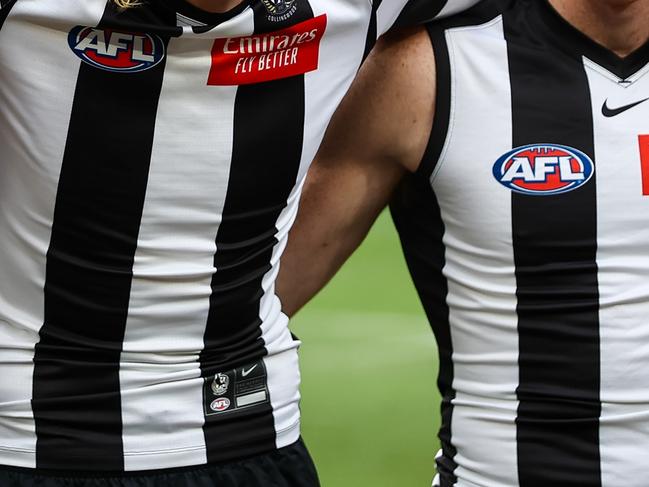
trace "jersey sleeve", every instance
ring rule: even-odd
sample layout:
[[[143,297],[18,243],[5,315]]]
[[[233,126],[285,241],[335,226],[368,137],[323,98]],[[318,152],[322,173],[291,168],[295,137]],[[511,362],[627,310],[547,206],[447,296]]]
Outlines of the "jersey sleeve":
[[[374,13],[376,17],[377,35],[380,36],[392,28],[405,27],[420,24],[437,18],[451,15],[460,12],[469,8],[476,4],[480,0],[374,0]]]

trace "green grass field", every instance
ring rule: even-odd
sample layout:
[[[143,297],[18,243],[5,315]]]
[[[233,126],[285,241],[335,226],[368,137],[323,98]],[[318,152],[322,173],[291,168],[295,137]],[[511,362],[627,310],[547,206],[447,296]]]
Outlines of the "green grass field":
[[[303,341],[301,352],[303,385],[302,390],[303,435],[317,463],[323,487],[429,487],[433,474],[433,458],[438,448],[436,434],[439,423],[438,396],[435,386],[437,363],[433,335],[427,323],[407,271],[392,222],[388,214],[383,214],[364,244],[323,292],[295,317],[292,329]]]

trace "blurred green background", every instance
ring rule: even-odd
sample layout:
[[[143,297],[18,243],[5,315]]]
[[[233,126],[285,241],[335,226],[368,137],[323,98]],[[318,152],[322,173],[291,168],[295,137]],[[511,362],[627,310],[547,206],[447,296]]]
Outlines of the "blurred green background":
[[[303,435],[317,464],[323,487],[429,487],[434,473],[434,456],[440,446],[436,436],[439,423],[439,398],[436,388],[437,363],[434,339],[410,279],[390,216],[386,211],[378,220],[368,238],[324,291],[295,317],[291,328],[304,342],[301,350]]]

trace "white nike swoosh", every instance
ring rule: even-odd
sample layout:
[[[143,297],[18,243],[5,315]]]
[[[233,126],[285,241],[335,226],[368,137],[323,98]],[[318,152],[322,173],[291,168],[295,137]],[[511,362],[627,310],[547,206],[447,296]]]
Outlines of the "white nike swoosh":
[[[242,376],[245,377],[251,373],[258,365],[258,363],[248,370],[242,369]]]

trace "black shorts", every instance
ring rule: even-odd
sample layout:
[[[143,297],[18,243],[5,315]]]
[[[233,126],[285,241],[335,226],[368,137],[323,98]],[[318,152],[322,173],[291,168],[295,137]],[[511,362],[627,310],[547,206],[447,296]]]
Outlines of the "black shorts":
[[[314,464],[303,442],[300,440],[293,445],[265,454],[233,462],[178,469],[162,470],[147,472],[131,472],[117,475],[105,476],[77,473],[36,471],[29,469],[6,467],[0,467],[0,487],[7,487],[320,487]]]

